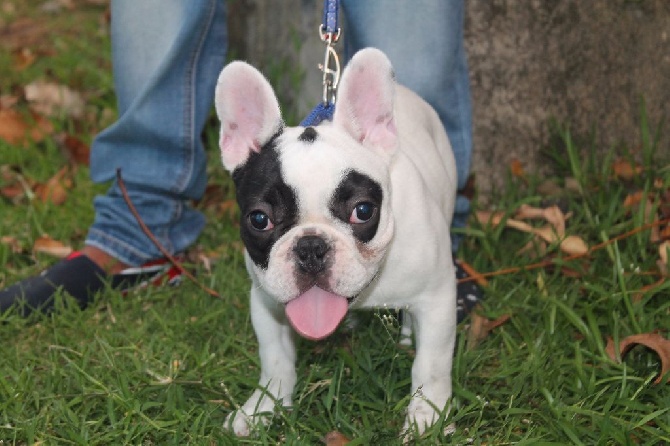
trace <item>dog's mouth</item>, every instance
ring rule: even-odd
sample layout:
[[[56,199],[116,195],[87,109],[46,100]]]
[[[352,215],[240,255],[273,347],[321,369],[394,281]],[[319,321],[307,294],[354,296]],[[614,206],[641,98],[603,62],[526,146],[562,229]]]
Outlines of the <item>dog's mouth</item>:
[[[301,336],[313,340],[320,340],[332,334],[346,315],[350,303],[355,298],[347,298],[322,289],[317,286],[314,286],[287,303],[285,309],[286,316],[293,327]]]

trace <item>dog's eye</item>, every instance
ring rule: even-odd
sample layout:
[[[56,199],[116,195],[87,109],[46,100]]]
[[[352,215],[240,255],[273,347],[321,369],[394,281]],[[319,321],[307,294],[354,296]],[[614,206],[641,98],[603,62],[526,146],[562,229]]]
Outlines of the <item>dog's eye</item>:
[[[257,210],[251,212],[248,217],[250,223],[253,228],[259,231],[266,231],[274,228],[274,225],[267,214],[261,211]]]
[[[364,223],[370,220],[374,215],[376,211],[376,206],[371,203],[367,202],[357,203],[352,212],[350,217],[349,222],[353,224],[359,224]]]

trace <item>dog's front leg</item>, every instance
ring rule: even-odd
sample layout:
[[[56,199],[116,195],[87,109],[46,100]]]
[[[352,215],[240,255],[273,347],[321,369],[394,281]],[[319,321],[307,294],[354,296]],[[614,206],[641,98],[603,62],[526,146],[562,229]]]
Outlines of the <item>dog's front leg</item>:
[[[412,369],[412,395],[408,409],[407,416],[404,428],[406,434],[410,434],[415,428],[419,435],[437,421],[442,411],[446,409],[452,390],[451,374],[456,328],[455,290],[451,291],[452,283],[447,288],[433,304],[429,305],[424,302],[411,308],[416,347],[416,354]]]
[[[258,388],[241,408],[228,416],[225,425],[230,428],[239,436],[248,436],[255,425],[269,423],[276,402],[289,407],[292,403],[292,394],[296,381],[295,361],[296,355],[292,329],[285,318],[283,306],[270,297],[258,286],[253,286],[251,293],[250,307],[252,323],[259,343],[259,351],[261,366],[261,374]]]

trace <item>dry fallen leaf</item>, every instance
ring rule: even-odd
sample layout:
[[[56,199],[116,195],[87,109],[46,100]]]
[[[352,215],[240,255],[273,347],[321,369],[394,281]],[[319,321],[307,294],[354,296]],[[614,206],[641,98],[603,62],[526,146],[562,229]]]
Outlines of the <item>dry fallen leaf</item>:
[[[9,247],[12,253],[18,253],[22,252],[21,244],[19,242],[16,238],[9,236],[3,236],[1,237],[0,238],[0,243]]]
[[[480,308],[476,307],[471,314],[471,322],[468,330],[467,339],[467,349],[470,350],[474,349],[481,341],[487,337],[492,330],[502,325],[510,319],[511,315],[507,314],[500,317],[494,320],[487,319],[485,316],[481,315]]]
[[[546,220],[554,229],[554,230],[559,237],[563,237],[565,234],[565,223],[567,219],[559,207],[555,205],[545,208],[537,208],[524,204],[519,207],[515,216],[518,219],[534,219],[541,218]]]
[[[53,129],[51,122],[34,112],[30,118],[12,109],[0,109],[0,138],[10,144],[16,145],[25,144],[29,139],[38,142],[44,139]]]
[[[219,204],[216,210],[217,215],[221,218],[226,218],[232,220],[237,216],[238,212],[238,206],[236,200],[227,200]]]
[[[523,165],[520,160],[516,159],[513,159],[510,163],[510,170],[512,174],[512,175],[525,181],[525,173]]]
[[[81,94],[64,85],[42,81],[36,81],[25,86],[25,96],[30,104],[32,109],[38,112],[49,116],[60,115],[62,114],[76,118],[82,117],[84,112],[85,104]]]
[[[506,214],[502,211],[495,212],[489,211],[479,211],[479,210],[475,212],[475,216],[477,220],[481,225],[485,226],[490,224],[493,227],[499,225],[504,218]]]
[[[71,180],[67,177],[69,170],[67,165],[59,170],[56,174],[44,183],[37,184],[34,188],[35,194],[41,202],[45,203],[50,202],[56,205],[61,205],[67,200],[67,190],[71,185]]]
[[[577,236],[560,237],[554,228],[548,225],[541,228],[535,228],[524,222],[512,219],[508,219],[506,225],[513,228],[526,232],[534,234],[540,237],[550,244],[559,243],[559,248],[564,252],[571,255],[582,255],[587,253],[589,248],[584,240]]]
[[[341,433],[336,431],[333,431],[328,433],[324,436],[323,441],[326,446],[343,446],[349,443],[351,440]]]
[[[667,276],[669,272],[668,269],[668,253],[670,250],[670,241],[667,240],[659,245],[659,260],[657,261],[657,265],[662,275]]]
[[[65,156],[74,164],[89,165],[90,155],[90,146],[78,138],[72,135],[63,133],[56,137],[59,147]]]
[[[619,357],[623,358],[629,350],[638,344],[643,345],[653,350],[661,358],[661,372],[655,382],[656,384],[660,384],[665,376],[670,372],[670,340],[663,338],[659,333],[645,333],[641,334],[629,336],[621,340],[617,349],[612,338],[608,338],[606,351],[610,359],[617,362]],[[670,375],[666,381],[670,383]]]
[[[612,168],[614,173],[616,177],[625,181],[629,181],[633,179],[637,176],[642,173],[642,167],[627,160],[620,158],[613,162]]]
[[[49,34],[52,33],[52,28],[45,25],[44,20],[38,14],[37,18],[19,18],[10,21],[7,25],[0,28],[0,42],[2,42],[2,46],[6,48],[10,51],[15,51],[21,48],[37,46],[44,41]],[[7,4],[7,2],[2,3]]]
[[[35,241],[33,248],[33,252],[38,253],[42,253],[59,258],[64,258],[68,256],[73,250],[71,247],[59,241],[55,240],[51,238],[47,235],[43,235]]]
[[[37,55],[29,48],[22,48],[14,52],[14,67],[17,71],[21,71],[32,65],[37,59]]]

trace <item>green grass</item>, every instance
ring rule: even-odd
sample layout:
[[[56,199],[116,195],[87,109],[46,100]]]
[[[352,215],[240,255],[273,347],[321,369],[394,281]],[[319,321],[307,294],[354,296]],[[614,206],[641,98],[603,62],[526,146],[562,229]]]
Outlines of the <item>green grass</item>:
[[[325,343],[299,342],[298,383],[292,410],[279,410],[270,425],[248,439],[236,439],[221,428],[227,413],[244,402],[258,380],[257,346],[249,319],[247,297],[250,284],[236,242],[235,218],[205,207],[209,223],[197,246],[204,251],[218,251],[221,257],[208,272],[201,263],[189,263],[202,283],[219,291],[223,299],[211,298],[190,282],[173,289],[148,289],[124,298],[111,289],[100,294],[94,305],[82,312],[67,306],[55,315],[24,320],[11,313],[0,317],[0,439],[3,444],[252,444],[319,444],[326,433],[337,430],[353,440],[352,445],[401,444],[397,437],[408,401],[412,352],[397,346],[397,325],[378,312],[364,313],[361,328],[351,333],[339,332]],[[456,422],[456,432],[446,439],[434,428],[419,444],[524,444],[647,445],[670,444],[670,387],[653,383],[660,369],[659,357],[643,347],[636,347],[617,365],[605,355],[606,339],[659,330],[666,338],[670,332],[670,284],[664,284],[635,303],[634,292],[657,279],[635,272],[655,270],[656,248],[645,231],[593,253],[586,264],[570,263],[582,272],[580,279],[563,276],[558,268],[519,272],[490,279],[484,311],[489,318],[511,313],[512,318],[471,351],[466,349],[467,322],[460,326],[453,371],[454,410],[445,423]],[[627,141],[626,145],[643,147],[637,151],[623,149],[603,155],[558,125],[556,143],[549,148],[558,184],[567,176],[575,176],[583,192],[566,192],[550,199],[564,203],[574,214],[568,223],[568,233],[582,236],[592,246],[641,225],[640,213],[627,214],[621,203],[630,190],[652,191],[658,177],[669,187],[667,160],[658,159],[657,131],[646,129],[651,118],[643,115],[643,141]],[[86,93],[92,113],[85,123],[54,119],[56,130],[74,130],[87,141],[104,123],[103,111],[114,107],[107,55],[108,43],[98,28],[102,9],[90,7],[51,17],[52,26],[68,28],[68,19],[90,24],[91,40],[65,34],[55,43],[58,52],[23,71],[1,71],[2,95],[49,72],[58,80]],[[91,199],[105,187],[91,185],[85,168],[80,166],[67,201],[61,207],[28,200],[0,200],[0,235],[14,237],[24,249],[18,253],[0,243],[0,287],[37,272],[54,259],[30,253],[33,242],[42,232],[78,247],[92,219]],[[532,263],[532,259],[515,254],[530,238],[517,231],[488,228],[472,223],[460,255],[481,272]],[[0,142],[0,164],[19,167],[25,177],[45,181],[67,163],[50,139],[21,148]],[[527,184],[515,177],[490,201],[510,211],[522,203],[539,204],[548,199],[537,192],[542,179],[529,175]],[[232,198],[230,181],[219,165],[215,146],[216,130],[212,124],[205,135],[210,144],[210,183],[223,186],[223,200]],[[641,161],[648,169],[628,184],[612,178],[611,160],[620,155]],[[67,76],[73,63],[80,67],[73,79]],[[0,60],[12,60],[8,52],[1,49]]]

